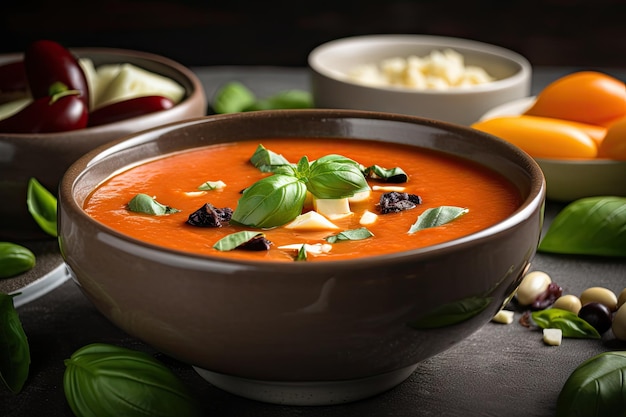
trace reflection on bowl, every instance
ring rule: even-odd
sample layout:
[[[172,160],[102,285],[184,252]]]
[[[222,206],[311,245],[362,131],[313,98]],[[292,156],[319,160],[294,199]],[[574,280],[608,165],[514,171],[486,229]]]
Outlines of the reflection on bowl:
[[[563,159],[550,159],[536,158],[537,162],[543,171],[547,185],[547,199],[562,202],[570,202],[582,198],[596,196],[626,196],[626,161],[603,159],[571,160]],[[520,115],[534,103],[536,97],[525,97],[501,105],[489,110],[479,120],[485,120],[500,116],[509,116]]]
[[[488,110],[503,103],[529,95],[532,69],[530,63],[522,56],[512,51],[497,46],[471,40],[449,37],[417,35],[367,35],[334,40],[313,49],[309,55],[308,62],[311,72],[311,89],[316,107],[381,111],[413,115],[466,125],[475,121]],[[355,82],[346,75],[358,66],[377,63],[390,58],[406,58],[410,56],[425,57],[432,51],[451,49],[462,55],[467,66],[478,66],[497,80],[484,84],[440,90],[421,90],[393,87],[378,87]]]
[[[447,349],[482,327],[512,296],[535,253],[541,231],[545,186],[541,170],[531,158],[513,146],[476,130],[427,119],[383,113],[313,109],[252,112],[204,117],[146,131],[88,153],[71,166],[61,182],[59,201],[59,240],[63,255],[75,281],[97,308],[117,326],[169,355],[193,365],[204,378],[220,388],[248,398],[282,404],[334,404],[357,400],[388,390],[408,377],[420,361]],[[90,217],[82,207],[92,190],[117,171],[154,158],[207,145],[266,138],[301,138],[310,142],[318,138],[357,138],[422,147],[473,160],[500,173],[519,190],[521,206],[498,224],[458,239],[420,249],[363,258],[322,262],[279,262],[246,260],[194,254],[146,243],[115,231]]]
[[[31,134],[14,134],[0,133],[0,215],[0,239],[21,239],[40,238],[45,236],[31,217],[26,206],[26,191],[29,178],[34,177],[51,192],[56,194],[59,182],[64,172],[78,157],[99,146],[128,134],[166,123],[206,115],[206,101],[204,89],[199,79],[191,70],[176,62],[164,57],[138,51],[103,48],[77,48],[72,50],[77,56],[91,59],[95,66],[107,64],[129,63],[144,69],[170,78],[182,85],[186,91],[185,98],[175,106],[167,110],[103,125],[68,132]],[[9,54],[0,56],[0,63],[21,59],[21,54]]]

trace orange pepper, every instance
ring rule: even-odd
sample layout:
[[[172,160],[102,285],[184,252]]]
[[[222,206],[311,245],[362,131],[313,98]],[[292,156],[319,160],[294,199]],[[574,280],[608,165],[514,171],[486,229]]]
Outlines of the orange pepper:
[[[606,135],[598,149],[598,157],[626,161],[626,116],[613,123],[608,127]]]
[[[626,85],[621,80],[604,73],[593,71],[578,71],[560,78],[551,83],[539,93],[535,102],[525,113],[527,115],[557,118],[598,125],[607,126],[612,122],[626,115]]]
[[[588,159],[597,157],[597,146],[595,142],[586,132],[567,121],[552,118],[524,115],[517,116],[501,116],[474,123],[471,127],[496,136],[517,146],[533,157],[537,158],[560,159]]]

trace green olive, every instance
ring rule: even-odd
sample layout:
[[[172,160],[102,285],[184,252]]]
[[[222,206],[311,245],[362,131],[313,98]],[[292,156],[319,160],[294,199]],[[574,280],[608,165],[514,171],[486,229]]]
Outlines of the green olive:
[[[600,287],[591,287],[586,289],[581,293],[579,297],[582,305],[584,305],[592,302],[596,302],[600,303],[604,305],[611,311],[615,311],[617,307],[618,299],[614,292],[606,288]]]
[[[575,314],[578,314],[582,306],[581,300],[575,295],[567,294],[569,295],[564,295],[558,298],[554,303],[552,307],[564,310],[569,311]]]
[[[10,242],[0,242],[0,278],[9,278],[25,272],[33,268],[36,261],[34,253],[26,247]]]

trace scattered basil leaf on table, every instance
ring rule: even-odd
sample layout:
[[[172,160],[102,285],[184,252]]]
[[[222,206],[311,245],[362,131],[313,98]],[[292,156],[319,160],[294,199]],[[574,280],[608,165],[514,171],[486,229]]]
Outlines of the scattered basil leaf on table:
[[[601,337],[597,330],[593,326],[570,311],[554,308],[550,308],[543,310],[535,311],[530,314],[532,319],[541,329],[552,328],[557,328],[562,330],[563,337],[570,338],[583,338],[600,339]]]
[[[154,198],[146,194],[139,193],[129,201],[128,208],[130,211],[158,216],[163,215],[179,212],[180,210],[171,207],[160,203]]]
[[[354,241],[366,239],[375,235],[366,228],[362,226],[362,228],[343,231],[337,234],[326,237],[325,240],[330,243],[335,243],[339,241]]]
[[[55,237],[57,236],[57,198],[38,181],[34,178],[30,178],[27,187],[27,206],[30,213],[33,218],[42,230],[48,234]]]
[[[94,343],[78,349],[64,362],[66,367],[63,378],[64,393],[69,406],[77,417],[157,416],[186,417],[202,416],[197,402],[191,395],[187,388],[177,376],[161,362],[146,353],[103,343]]]
[[[625,416],[626,407],[626,352],[622,351],[601,353],[585,361],[578,366],[567,379],[557,399],[556,417],[584,416],[591,417]]]
[[[12,277],[25,272],[33,268],[36,262],[36,258],[33,252],[29,249],[19,244],[8,242],[0,242],[0,279]]]
[[[626,256],[626,197],[589,197],[577,200],[569,204],[556,216],[539,245],[538,250],[542,252],[565,254],[607,256],[617,256],[622,257]]]
[[[24,384],[28,378],[31,360],[28,340],[21,323],[13,302],[13,296],[2,293],[0,293],[0,378],[9,389],[14,393],[19,393],[22,389]]]
[[[298,89],[291,89],[278,92],[264,99],[260,99],[247,87],[242,83],[238,81],[233,81],[225,84],[216,91],[213,103],[213,110],[217,113],[227,113],[244,112],[261,110],[284,109],[301,109],[313,107],[313,101],[311,93],[307,91]]]
[[[242,245],[258,237],[262,237],[265,235],[257,231],[240,231],[228,235],[217,241],[212,247],[220,251],[228,251],[233,250]]]
[[[446,224],[470,211],[466,208],[451,206],[439,206],[441,207],[427,209],[418,217],[416,222],[411,227],[408,233],[412,234],[420,230],[432,227],[440,226]]]

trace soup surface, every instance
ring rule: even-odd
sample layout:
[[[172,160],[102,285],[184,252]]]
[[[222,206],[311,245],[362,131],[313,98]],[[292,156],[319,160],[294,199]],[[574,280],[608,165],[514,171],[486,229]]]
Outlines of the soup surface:
[[[373,236],[360,240],[344,240],[329,244],[330,251],[319,254],[308,253],[306,261],[334,260],[373,256],[423,247],[455,239],[489,227],[508,217],[521,203],[520,193],[508,180],[484,166],[435,151],[388,143],[341,139],[265,139],[256,141],[214,145],[173,154],[132,167],[108,179],[94,190],[84,203],[84,210],[96,220],[126,235],[167,248],[199,254],[251,260],[294,261],[299,251],[293,248],[281,249],[285,245],[320,244],[329,245],[325,239],[342,231],[365,227]],[[407,183],[393,184],[370,178],[366,180],[373,189],[364,201],[350,203],[350,215],[329,220],[339,229],[299,231],[281,227],[258,229],[229,223],[211,228],[193,226],[187,223],[188,216],[207,203],[217,208],[236,208],[242,191],[260,179],[274,174],[262,172],[249,161],[259,145],[286,158],[289,162],[296,163],[305,155],[311,161],[329,154],[339,154],[368,167],[375,165],[389,169],[399,166],[408,176]],[[239,249],[220,251],[212,246],[221,238],[242,230],[262,232],[271,243],[269,250],[253,251]],[[412,209],[382,215],[377,208],[381,195],[390,191],[375,187],[403,187],[402,192],[421,196],[421,203]],[[450,206],[467,209],[466,213],[445,224],[408,233],[411,227],[426,209]],[[162,204],[180,211],[159,216],[129,211],[128,202],[138,194],[147,194]],[[208,181],[225,183],[225,188],[199,192],[198,187]],[[378,215],[373,223],[364,225],[359,222],[365,210]],[[302,213],[313,210],[311,204],[306,204]]]

